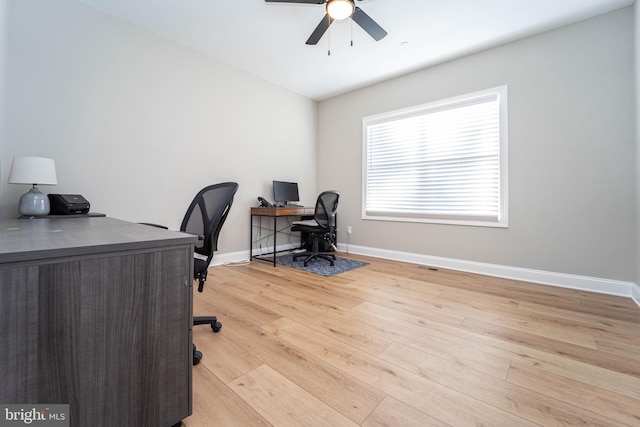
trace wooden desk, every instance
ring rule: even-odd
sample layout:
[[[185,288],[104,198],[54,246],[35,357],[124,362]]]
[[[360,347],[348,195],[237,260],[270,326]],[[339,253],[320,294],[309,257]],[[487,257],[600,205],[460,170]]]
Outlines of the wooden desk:
[[[192,413],[192,339],[192,279],[194,236],[108,218],[90,217],[81,219],[65,218],[0,220],[0,371],[4,377],[0,392],[0,402],[21,403],[69,404],[71,426],[173,426]]]
[[[288,217],[295,216],[299,217],[304,216],[313,216],[315,209],[314,207],[251,207],[250,230],[250,260],[258,257],[253,255],[253,223],[254,217],[268,217],[273,218],[274,229],[273,230],[274,234],[273,251],[273,264],[275,268],[276,263],[277,245],[276,246],[277,226],[276,218],[281,217]]]

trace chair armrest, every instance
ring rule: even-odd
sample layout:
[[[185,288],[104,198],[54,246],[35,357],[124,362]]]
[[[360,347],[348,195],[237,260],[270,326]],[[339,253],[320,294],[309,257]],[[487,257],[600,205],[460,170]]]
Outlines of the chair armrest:
[[[169,230],[167,226],[151,223],[146,223],[143,222],[138,224],[145,225],[160,228]],[[197,235],[197,239],[200,240],[204,240],[204,235]]]

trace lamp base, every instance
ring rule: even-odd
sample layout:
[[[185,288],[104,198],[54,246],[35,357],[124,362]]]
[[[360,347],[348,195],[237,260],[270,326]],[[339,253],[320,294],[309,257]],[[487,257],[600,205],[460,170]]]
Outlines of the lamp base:
[[[20,215],[27,216],[48,215],[50,211],[50,205],[48,197],[42,193],[40,191],[34,183],[32,188],[26,193],[21,196],[19,203],[19,211]]]

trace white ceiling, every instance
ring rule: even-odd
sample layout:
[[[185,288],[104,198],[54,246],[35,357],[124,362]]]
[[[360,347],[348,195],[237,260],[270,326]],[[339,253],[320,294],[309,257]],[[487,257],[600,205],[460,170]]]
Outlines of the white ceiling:
[[[588,18],[633,4],[633,0],[358,0],[356,4],[390,34],[377,43],[351,20],[336,21],[315,47],[304,44],[325,13],[324,5],[266,3],[262,0],[79,0],[86,4],[191,47],[314,100],[320,100],[415,70],[506,42]],[[351,33],[355,44],[350,47]]]

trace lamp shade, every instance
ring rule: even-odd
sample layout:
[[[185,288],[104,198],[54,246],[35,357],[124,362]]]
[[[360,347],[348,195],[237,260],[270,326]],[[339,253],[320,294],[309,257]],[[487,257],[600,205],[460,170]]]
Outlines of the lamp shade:
[[[29,184],[52,185],[57,185],[57,179],[54,160],[49,158],[37,157],[14,157],[12,163],[9,175],[9,183],[14,184]]]

